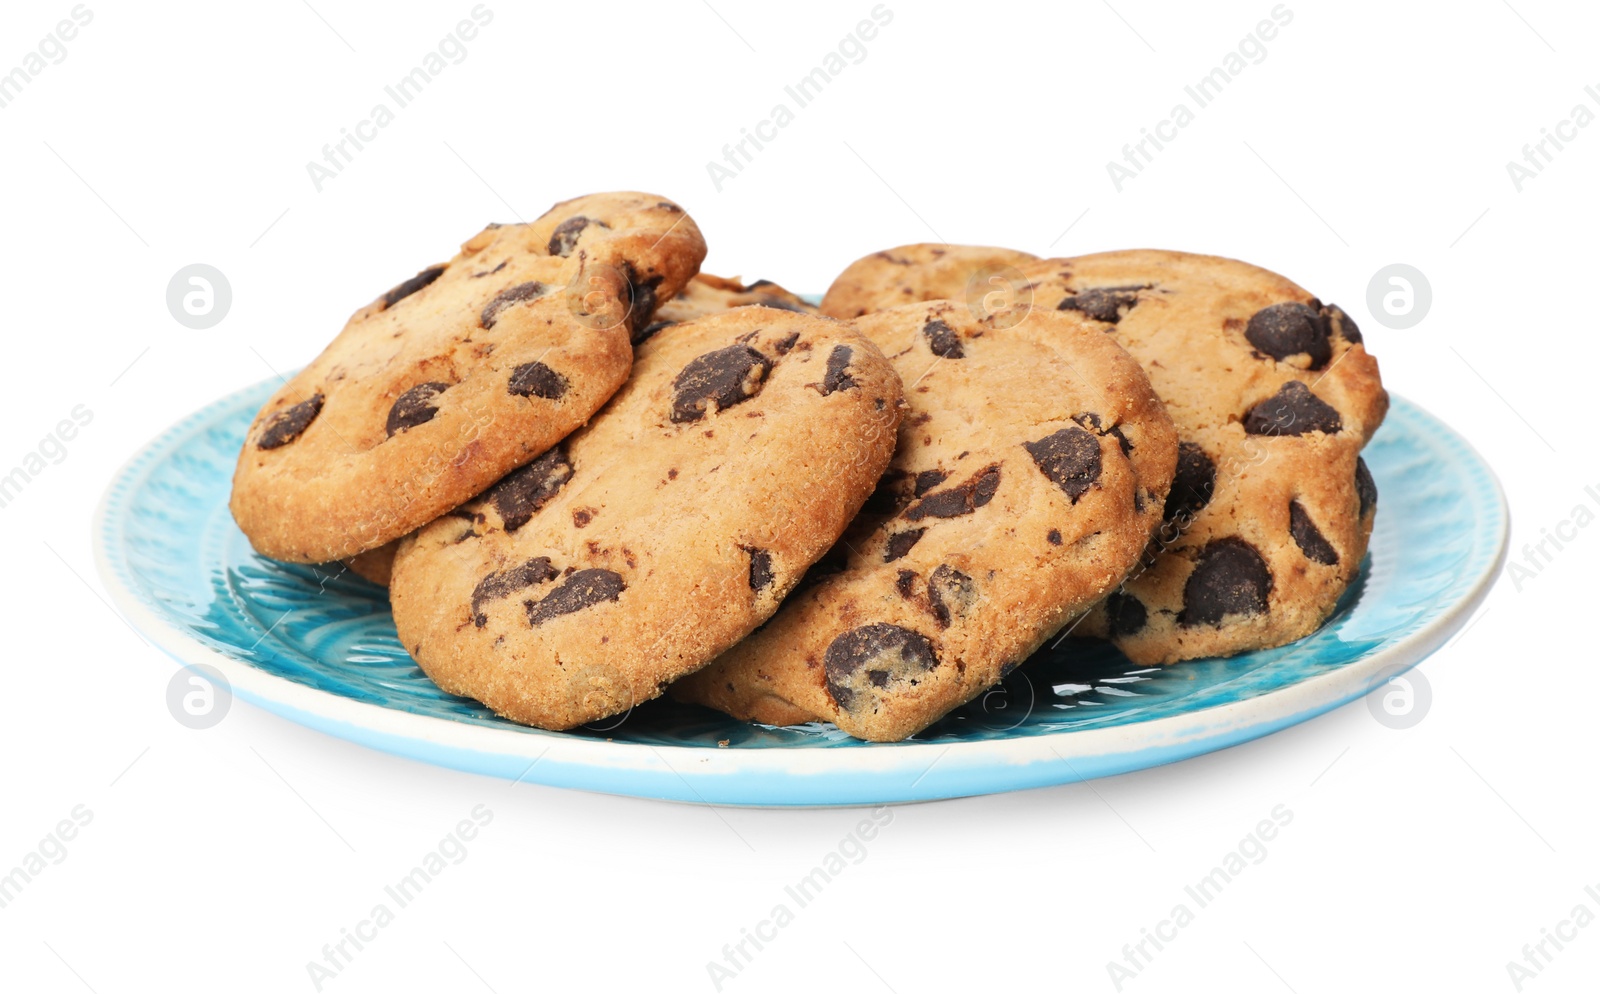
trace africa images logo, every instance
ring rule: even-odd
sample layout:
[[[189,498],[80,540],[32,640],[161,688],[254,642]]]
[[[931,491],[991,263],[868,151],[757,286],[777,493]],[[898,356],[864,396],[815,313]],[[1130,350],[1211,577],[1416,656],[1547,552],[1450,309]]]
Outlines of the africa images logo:
[[[819,898],[825,889],[851,866],[861,864],[869,855],[868,845],[894,820],[894,811],[885,805],[869,811],[869,817],[861,819],[819,863],[794,883],[784,887],[785,900],[777,902],[767,916],[750,927],[742,927],[740,938],[723,946],[721,960],[708,960],[706,970],[714,990],[721,992],[729,982],[737,979],[767,945],[780,937],[782,931],[795,921],[798,913]]]
[[[1575,104],[1567,117],[1560,120],[1552,128],[1541,128],[1541,138],[1536,142],[1525,144],[1522,149],[1522,161],[1510,160],[1506,163],[1506,171],[1517,193],[1523,192],[1526,183],[1538,177],[1570,143],[1579,139],[1581,129],[1586,128],[1597,119],[1596,111],[1583,101]],[[1585,86],[1584,95],[1587,100],[1600,108],[1600,86]]]
[[[1250,867],[1265,862],[1269,855],[1269,845],[1294,819],[1294,813],[1286,804],[1278,804],[1245,835],[1234,849],[1226,853],[1209,872],[1184,888],[1184,899],[1175,903],[1168,915],[1149,927],[1141,927],[1139,940],[1123,944],[1121,960],[1107,960],[1106,970],[1114,989],[1121,993],[1127,983],[1138,978],[1154,961],[1156,956],[1179,938],[1183,931],[1197,920],[1198,913],[1217,901],[1229,886]]]
[[[870,11],[871,20],[862,19],[840,42],[836,50],[827,52],[819,64],[795,83],[784,87],[786,100],[781,100],[769,111],[769,115],[749,128],[741,128],[741,136],[737,142],[723,145],[723,162],[713,160],[706,162],[706,170],[715,190],[720,193],[726,183],[737,177],[765,146],[779,137],[780,129],[787,128],[796,118],[798,112],[820,97],[826,87],[851,65],[860,65],[869,55],[867,44],[877,37],[878,32],[893,21],[895,13],[884,4],[877,4]]]
[[[376,941],[388,927],[396,921],[399,913],[417,900],[431,884],[451,867],[464,863],[470,855],[470,845],[495,818],[495,812],[484,804],[478,804],[445,835],[434,848],[425,853],[408,872],[383,888],[383,898],[375,902],[367,914],[350,926],[341,927],[338,938],[323,945],[320,960],[308,960],[304,966],[313,989],[320,992],[327,983],[338,978],[370,944]]]
[[[1197,120],[1199,112],[1214,103],[1231,83],[1253,65],[1260,65],[1269,55],[1268,44],[1294,20],[1294,11],[1282,3],[1270,10],[1270,19],[1263,19],[1240,42],[1236,50],[1227,52],[1217,65],[1193,84],[1183,87],[1187,99],[1174,105],[1167,116],[1148,128],[1141,128],[1141,138],[1136,142],[1124,144],[1122,161],[1107,160],[1106,171],[1116,191],[1122,192],[1125,184],[1140,175],[1154,161],[1156,154],[1178,138],[1181,132]]]
[[[69,56],[68,44],[76,38],[81,30],[93,22],[95,13],[83,3],[71,8],[70,19],[63,19],[40,41],[35,50],[25,54],[18,65],[8,72],[0,71],[0,109],[4,109],[20,97],[23,91],[51,65],[59,65]]]
[[[354,160],[355,155],[379,137],[380,132],[395,121],[398,113],[419,98],[427,87],[452,64],[459,65],[468,57],[468,44],[494,20],[494,12],[482,3],[470,10],[471,20],[463,19],[441,40],[436,49],[425,54],[420,63],[394,83],[383,88],[388,101],[376,103],[367,116],[348,128],[341,128],[340,140],[323,146],[321,162],[313,160],[306,162],[306,171],[316,191],[322,193],[325,183],[337,178]]]

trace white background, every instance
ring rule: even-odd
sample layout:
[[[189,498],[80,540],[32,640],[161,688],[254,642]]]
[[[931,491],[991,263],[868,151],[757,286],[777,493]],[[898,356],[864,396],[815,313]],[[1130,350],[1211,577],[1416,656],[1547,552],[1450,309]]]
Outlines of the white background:
[[[1505,167],[1600,86],[1600,13],[1554,0],[1353,3],[1289,0],[1293,23],[1121,193],[1105,170],[1271,11],[1271,0],[1210,3],[1080,0],[1023,8],[888,3],[894,21],[720,193],[705,164],[765,116],[874,6],[870,0],[789,4],[684,0],[634,5],[488,3],[494,22],[320,194],[305,171],[474,6],[337,0],[126,5],[90,0],[94,21],[0,115],[5,361],[0,470],[10,470],[80,403],[95,419],[0,516],[5,552],[0,873],[19,863],[78,804],[94,819],[0,917],[0,990],[311,991],[306,968],[477,804],[495,818],[454,865],[324,990],[714,990],[706,969],[851,830],[863,812],[715,810],[500,783],[389,757],[303,729],[241,703],[212,731],[181,728],[163,704],[173,664],[136,638],[100,599],[87,536],[94,502],[117,465],[162,428],[214,398],[309,360],[352,310],[494,220],[533,219],[555,200],[604,189],[649,189],[685,204],[711,243],[706,269],[817,291],[858,255],[910,241],[982,242],[1056,254],[1149,245],[1235,255],[1280,271],[1356,314],[1390,387],[1449,420],[1496,466],[1514,508],[1513,558],[1600,488],[1595,422],[1598,125],[1587,128],[1519,192]],[[1362,703],[1226,753],[1091,784],[900,808],[867,852],[724,990],[1115,990],[1106,969],[1279,804],[1294,817],[1254,864],[1123,989],[1138,991],[1515,990],[1506,968],[1600,883],[1595,837],[1595,526],[1518,590],[1504,577],[1472,629],[1424,664],[1432,708],[1412,730],[1384,728]],[[232,312],[210,331],[180,327],[163,302],[168,278],[193,261],[218,266],[233,284]],[[1386,330],[1366,306],[1368,279],[1394,261],[1425,272],[1435,300],[1416,328]],[[73,3],[12,0],[0,12],[0,73],[21,62]],[[1589,990],[1600,973],[1600,927],[1588,926],[1523,990]]]

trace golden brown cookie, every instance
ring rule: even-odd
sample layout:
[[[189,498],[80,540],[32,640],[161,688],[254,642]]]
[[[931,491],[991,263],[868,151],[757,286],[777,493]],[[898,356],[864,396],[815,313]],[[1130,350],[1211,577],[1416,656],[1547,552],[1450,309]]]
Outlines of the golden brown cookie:
[[[394,557],[398,547],[398,540],[356,555],[344,561],[342,565],[351,572],[375,584],[386,587],[389,583],[393,566]]]
[[[620,712],[659,695],[668,682],[700,668],[767,619],[811,564],[837,540],[888,464],[901,414],[901,381],[876,346],[849,327],[827,319],[764,307],[745,307],[681,325],[639,347],[632,378],[590,425],[463,507],[403,540],[395,562],[390,594],[399,636],[427,674],[448,692],[475,698],[514,721],[563,730]]]
[[[993,685],[1083,610],[1115,588],[1138,560],[1160,519],[1177,458],[1177,435],[1141,368],[1095,323],[1075,313],[1023,309],[974,318],[964,304],[938,302],[901,306],[853,322],[888,354],[906,384],[908,408],[890,471],[838,550],[843,561],[792,596],[766,626],[672,690],[677,699],[710,705],[740,718],[775,724],[823,719],[860,738],[891,742],[911,735]]]
[[[1086,618],[1076,632],[1108,637],[1135,662],[1153,664],[1274,647],[1308,635],[1325,621],[1360,567],[1375,518],[1376,488],[1358,453],[1383,421],[1388,401],[1375,362],[1350,316],[1279,275],[1235,260],[1145,249],[1044,261],[1025,267],[1035,309],[1074,311],[1092,319],[1141,362],[1179,429],[1181,444],[1177,477],[1164,512],[1165,524],[1142,569]]]
[[[743,306],[765,306],[802,313],[817,314],[817,307],[771,281],[758,280],[746,286],[737,279],[699,273],[680,291],[656,310],[655,319],[634,337],[637,343],[672,325],[722,313],[730,309]],[[345,562],[350,570],[374,583],[388,586],[396,543],[391,543],[383,547],[363,553]]]
[[[696,225],[679,206],[648,193],[609,193],[563,202],[531,224],[492,226],[465,243],[453,261],[424,270],[357,312],[326,350],[268,400],[249,432],[235,474],[231,510],[257,552],[295,562],[324,562],[353,556],[399,538],[480,492],[513,468],[537,456],[587,420],[625,380],[632,361],[630,334],[647,326],[658,300],[673,297],[695,273],[706,249]]]
[[[974,306],[974,313],[983,313],[976,305],[988,298],[990,308],[1009,304],[1017,267],[1037,261],[1035,255],[1003,248],[922,243],[902,246],[868,255],[851,264],[833,282],[821,303],[821,313],[843,320],[907,303],[940,299],[965,301]]]
[[[696,275],[677,295],[661,304],[653,320],[642,334],[647,338],[674,324],[716,314],[735,307],[758,305],[809,314],[818,314],[818,308],[801,297],[768,280],[758,280],[746,286],[736,278],[719,277],[702,272]]]

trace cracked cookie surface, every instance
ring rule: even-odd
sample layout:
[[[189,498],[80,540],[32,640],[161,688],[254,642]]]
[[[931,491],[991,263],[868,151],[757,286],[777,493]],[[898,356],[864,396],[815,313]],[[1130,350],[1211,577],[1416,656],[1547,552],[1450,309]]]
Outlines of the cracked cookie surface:
[[[937,302],[902,306],[858,319],[854,324],[889,356],[906,385],[907,410],[893,461],[868,504],[841,542],[763,628],[672,689],[674,698],[710,705],[740,718],[775,724],[828,719],[859,738],[893,742],[912,734],[993,685],[1074,617],[1115,588],[1134,565],[1160,521],[1177,460],[1177,434],[1139,365],[1093,322],[1080,315],[1050,311],[1002,311],[980,321],[961,303]]]
[[[977,315],[981,307],[1015,303],[1017,268],[1039,260],[1034,254],[996,247],[918,243],[876,252],[855,261],[836,277],[823,299],[820,312],[839,319],[849,319],[895,306],[938,299],[966,301]]]
[[[1375,362],[1350,316],[1279,275],[1233,259],[1139,249],[1046,261],[1023,266],[1034,308],[1072,310],[1092,318],[1141,362],[1178,428],[1181,440],[1177,479],[1164,511],[1164,524],[1139,571],[1085,618],[1077,633],[1107,637],[1136,663],[1164,663],[1275,647],[1308,635],[1324,623],[1358,572],[1373,526],[1378,493],[1359,452],[1381,423],[1389,403]]]
[[[448,692],[473,697],[512,720],[549,729],[569,728],[621,712],[659,695],[668,682],[698,669],[764,622],[817,558],[833,545],[869,495],[891,456],[902,409],[900,377],[874,344],[848,326],[824,318],[766,307],[743,307],[681,325],[640,345],[632,378],[588,426],[467,504],[401,542],[389,590],[399,637],[427,674]]]
[[[286,561],[321,562],[351,558],[397,539],[480,492],[511,469],[529,461],[586,421],[626,379],[632,360],[631,339],[648,326],[658,300],[675,296],[696,271],[706,249],[694,221],[673,202],[644,193],[608,193],[562,202],[531,224],[493,225],[465,243],[456,258],[408,278],[354,314],[332,344],[266,402],[247,436],[234,477],[231,511],[257,552]]]

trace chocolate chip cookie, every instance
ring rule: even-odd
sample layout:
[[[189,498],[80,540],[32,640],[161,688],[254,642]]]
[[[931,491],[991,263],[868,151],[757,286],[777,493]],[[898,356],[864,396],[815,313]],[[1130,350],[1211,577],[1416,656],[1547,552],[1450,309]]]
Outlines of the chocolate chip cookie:
[[[1001,248],[923,243],[902,246],[868,255],[851,264],[835,279],[821,302],[821,313],[845,320],[894,306],[939,299],[966,301],[980,314],[979,303],[989,310],[1016,303],[1014,296],[1017,268],[1039,258],[1028,253]]]
[[[757,280],[747,286],[736,279],[698,273],[678,294],[661,304],[650,324],[634,337],[640,342],[673,325],[716,314],[741,306],[765,306],[801,313],[816,314],[818,307],[771,281]],[[349,570],[374,583],[386,586],[389,581],[394,553],[394,543],[348,559],[345,564]]]
[[[650,325],[644,330],[643,337],[649,337],[674,324],[717,314],[729,309],[744,306],[763,306],[810,314],[818,314],[818,308],[801,297],[768,280],[757,280],[746,286],[737,279],[699,273],[673,298],[662,303]]]
[[[743,307],[681,325],[640,345],[632,378],[589,425],[467,504],[401,542],[390,590],[398,635],[427,674],[448,692],[474,697],[513,721],[563,730],[620,712],[659,695],[668,682],[700,668],[766,620],[814,561],[837,540],[889,463],[903,406],[900,379],[876,346],[845,324],[770,307]]]
[[[264,555],[295,562],[327,562],[378,548],[443,514],[543,452],[588,419],[626,379],[633,358],[630,340],[648,328],[658,301],[675,296],[695,273],[706,249],[695,222],[675,203],[643,193],[610,193],[563,202],[530,224],[492,225],[464,244],[453,261],[424,269],[358,311],[324,352],[269,399],[248,433],[235,474],[231,510],[254,547]]]
[[[1356,574],[1367,547],[1376,508],[1376,486],[1359,454],[1386,414],[1388,400],[1377,367],[1350,315],[1280,276],[1240,261],[1173,252],[1123,251],[1036,263],[1021,268],[1030,280],[1034,308],[1082,314],[1109,333],[1143,365],[1178,428],[1181,440],[1177,476],[1163,513],[1165,522],[1139,571],[1084,619],[1077,633],[1108,637],[1136,663],[1154,664],[1279,646],[1312,633],[1323,624]]]
[[[840,545],[767,625],[700,672],[674,685],[673,697],[718,708],[740,718],[774,724],[826,719],[858,738],[891,742],[911,735],[994,684],[1067,623],[1122,582],[1159,525],[1177,460],[1177,434],[1141,367],[1096,324],[1079,313],[1027,309],[975,318],[964,304],[937,302],[897,307],[853,322],[888,354],[906,384],[907,411],[893,462],[866,509]]]

